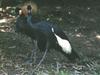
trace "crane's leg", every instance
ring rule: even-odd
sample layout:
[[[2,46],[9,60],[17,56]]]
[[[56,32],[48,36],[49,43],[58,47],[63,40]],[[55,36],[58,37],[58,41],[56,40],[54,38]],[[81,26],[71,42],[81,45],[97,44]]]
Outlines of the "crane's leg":
[[[41,60],[40,61],[37,65],[34,70],[37,70],[46,57],[47,52],[49,48],[48,47],[49,45],[47,41],[46,43],[45,52],[44,53]]]
[[[36,60],[36,53],[38,48],[37,45],[37,41],[36,40],[32,40],[32,42],[34,46],[34,49],[33,47],[32,53],[30,58],[35,64]]]

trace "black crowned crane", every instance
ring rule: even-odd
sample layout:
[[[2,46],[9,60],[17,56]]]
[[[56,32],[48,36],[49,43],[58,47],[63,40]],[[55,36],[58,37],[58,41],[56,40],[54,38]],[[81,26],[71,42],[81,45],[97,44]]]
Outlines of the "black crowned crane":
[[[39,33],[38,32],[44,33],[43,34],[45,35],[40,38],[44,37],[42,38],[44,39],[39,39],[41,40],[39,43],[38,41],[39,46],[38,46],[41,50],[45,50],[43,49],[48,47],[46,47],[48,43],[49,47],[47,48],[53,48],[62,52],[66,55],[67,55],[67,56],[70,60],[74,60],[75,58],[79,58],[79,56],[73,49],[70,43],[70,42],[65,34],[62,30],[62,29],[58,27],[58,26],[46,21],[42,21],[35,23],[34,22],[34,17],[32,15],[32,9],[31,5],[28,5],[27,7],[28,13],[27,18],[27,22],[32,28],[37,30],[38,31],[37,33],[37,35],[41,34]],[[41,42],[42,41],[45,41],[44,44]]]
[[[16,22],[16,30],[19,32],[23,33],[32,38],[32,40],[36,40],[37,41],[37,45],[39,49],[43,51],[44,50],[53,48],[54,49],[58,51],[60,51],[65,55],[67,56],[69,60],[74,60],[78,58],[78,59],[80,58],[78,54],[77,54],[75,50],[74,51],[70,43],[70,42],[65,34],[62,30],[62,29],[52,23],[45,21],[34,21],[34,18],[31,11],[32,11],[32,8],[29,4],[27,7],[27,13],[28,11],[27,15],[22,13],[24,12],[20,9],[21,10],[17,9],[19,13],[19,15]]]

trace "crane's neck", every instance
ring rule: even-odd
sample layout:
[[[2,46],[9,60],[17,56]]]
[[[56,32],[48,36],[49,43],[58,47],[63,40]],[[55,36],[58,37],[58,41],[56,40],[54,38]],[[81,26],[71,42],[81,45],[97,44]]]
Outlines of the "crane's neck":
[[[27,21],[31,26],[32,24],[32,13],[30,13],[32,12],[28,13],[27,17]]]
[[[27,15],[27,22],[30,27],[34,29],[37,29],[37,26],[35,26],[32,20],[34,20],[31,18],[33,18],[31,13]]]

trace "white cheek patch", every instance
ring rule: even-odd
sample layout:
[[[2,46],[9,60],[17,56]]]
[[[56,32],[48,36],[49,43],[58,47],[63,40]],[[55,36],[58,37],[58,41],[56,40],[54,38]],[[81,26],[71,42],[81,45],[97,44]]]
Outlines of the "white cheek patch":
[[[19,15],[21,15],[22,14],[22,10],[19,10]]]
[[[54,33],[54,34],[56,37],[59,45],[65,53],[70,54],[72,49],[71,45],[70,45],[69,41],[61,38],[57,35]]]

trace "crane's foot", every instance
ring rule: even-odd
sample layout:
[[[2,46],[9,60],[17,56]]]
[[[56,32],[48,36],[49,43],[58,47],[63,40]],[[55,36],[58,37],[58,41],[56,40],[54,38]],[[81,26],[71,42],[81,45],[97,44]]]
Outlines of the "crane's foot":
[[[35,64],[36,62],[36,50],[38,49],[34,49],[33,48],[32,53],[30,58],[31,62]]]
[[[35,64],[36,62],[36,52],[33,52],[36,50],[32,50],[31,55],[24,60],[25,62],[23,63],[28,64]]]

